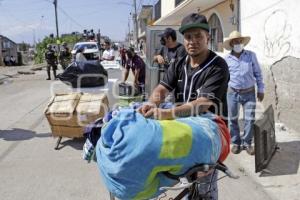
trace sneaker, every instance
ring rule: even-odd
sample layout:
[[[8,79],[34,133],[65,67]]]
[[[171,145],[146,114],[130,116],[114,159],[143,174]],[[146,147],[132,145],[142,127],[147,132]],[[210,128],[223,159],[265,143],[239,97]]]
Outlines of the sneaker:
[[[51,80],[51,78],[47,78],[46,80]]]
[[[250,155],[254,155],[255,153],[254,147],[252,146],[244,146],[244,148],[242,149],[246,150],[246,152]]]
[[[241,148],[240,145],[233,145],[231,149],[231,152],[234,154],[238,154],[241,152]]]

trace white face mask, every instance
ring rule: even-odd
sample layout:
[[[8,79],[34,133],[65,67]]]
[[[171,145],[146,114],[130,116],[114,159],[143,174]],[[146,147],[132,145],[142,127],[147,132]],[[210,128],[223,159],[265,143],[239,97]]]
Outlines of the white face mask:
[[[243,51],[244,45],[242,44],[235,44],[233,47],[233,51],[237,53],[241,53]]]

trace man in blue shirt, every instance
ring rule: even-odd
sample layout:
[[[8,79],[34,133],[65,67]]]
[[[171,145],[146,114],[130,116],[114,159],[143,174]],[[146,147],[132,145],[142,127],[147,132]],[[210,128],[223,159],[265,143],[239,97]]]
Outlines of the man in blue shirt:
[[[250,42],[250,37],[244,37],[237,31],[233,31],[224,42],[224,48],[231,51],[225,58],[229,68],[230,76],[230,80],[228,84],[227,100],[228,106],[229,128],[230,126],[231,140],[233,144],[232,149],[231,148],[232,153],[237,154],[241,152],[244,148],[250,156],[254,154],[254,149],[251,145],[253,134],[252,129],[255,118],[256,98],[255,85],[257,85],[257,95],[258,101],[262,101],[264,97],[264,85],[261,70],[255,53],[244,49],[244,47]],[[242,105],[244,113],[244,133],[241,137],[238,122],[240,105]]]

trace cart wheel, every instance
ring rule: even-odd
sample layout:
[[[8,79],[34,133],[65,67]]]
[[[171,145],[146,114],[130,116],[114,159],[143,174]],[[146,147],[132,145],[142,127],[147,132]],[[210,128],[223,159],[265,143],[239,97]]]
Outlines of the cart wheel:
[[[59,150],[59,148],[58,148],[60,143],[62,139],[62,137],[58,137],[58,139],[56,145],[54,149],[57,150]]]

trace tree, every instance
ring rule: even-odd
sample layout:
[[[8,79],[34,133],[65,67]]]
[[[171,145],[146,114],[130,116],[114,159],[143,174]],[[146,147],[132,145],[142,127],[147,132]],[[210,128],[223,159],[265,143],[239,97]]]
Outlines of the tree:
[[[57,46],[56,42],[56,38],[50,36],[52,36],[51,34],[49,37],[45,37],[42,41],[43,42],[39,42],[36,46],[36,52],[37,52],[34,59],[35,63],[36,64],[43,63],[44,59],[44,55],[48,44],[50,44],[56,46]],[[76,34],[71,34],[73,35],[64,35],[61,39],[60,37],[60,42],[66,42],[70,48],[74,46],[73,45],[79,41],[81,37],[80,36]]]

